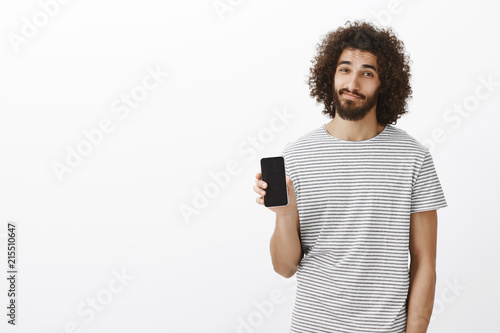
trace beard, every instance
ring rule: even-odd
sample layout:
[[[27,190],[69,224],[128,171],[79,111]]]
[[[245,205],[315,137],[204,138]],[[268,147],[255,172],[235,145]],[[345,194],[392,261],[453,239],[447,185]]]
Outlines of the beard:
[[[368,97],[359,93],[354,92],[350,92],[345,88],[338,91],[334,91],[333,100],[336,114],[338,114],[342,119],[352,121],[358,121],[364,118],[369,111],[375,106],[377,102],[378,94],[379,89],[376,90],[374,94]],[[357,96],[361,98],[357,100],[353,100],[345,99],[342,101],[340,100],[340,96],[344,91]]]

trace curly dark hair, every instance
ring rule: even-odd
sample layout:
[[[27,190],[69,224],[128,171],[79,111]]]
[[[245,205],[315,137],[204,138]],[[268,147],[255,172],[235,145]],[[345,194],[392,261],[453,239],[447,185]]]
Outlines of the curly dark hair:
[[[308,82],[310,89],[310,96],[316,98],[317,103],[324,102],[325,109],[321,112],[331,118],[335,118],[334,91],[334,77],[339,57],[345,48],[352,48],[370,52],[377,56],[377,62],[380,69],[380,93],[378,94],[376,115],[378,123],[382,125],[391,124],[396,124],[398,119],[407,112],[408,106],[407,102],[411,97],[412,92],[410,84],[410,58],[405,52],[403,42],[397,38],[391,28],[383,29],[376,28],[370,23],[358,21],[346,21],[346,27],[340,27],[336,30],[327,33],[322,42],[317,44],[318,53],[312,61],[313,65],[310,69],[310,74],[308,78]]]

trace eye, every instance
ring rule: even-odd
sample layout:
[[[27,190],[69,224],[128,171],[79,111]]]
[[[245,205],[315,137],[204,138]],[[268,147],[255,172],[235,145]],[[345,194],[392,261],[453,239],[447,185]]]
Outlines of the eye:
[[[338,70],[341,72],[346,72],[349,70],[346,68],[342,68]]]
[[[364,73],[368,76],[375,76],[370,72],[369,72]]]

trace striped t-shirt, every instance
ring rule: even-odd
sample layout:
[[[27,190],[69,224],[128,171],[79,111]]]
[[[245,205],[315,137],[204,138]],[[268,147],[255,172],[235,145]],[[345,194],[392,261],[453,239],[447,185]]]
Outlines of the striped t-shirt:
[[[296,194],[300,225],[300,238],[304,254],[296,274],[297,290],[292,316],[290,331],[296,333],[319,332],[354,333],[362,332],[405,333],[409,284],[409,230],[411,213],[437,209],[446,207],[447,203],[428,148],[401,129],[388,124],[381,133],[369,139],[360,141],[348,141],[331,136],[323,125],[307,133],[295,141],[287,144],[282,153],[285,160],[286,174],[291,177]]]

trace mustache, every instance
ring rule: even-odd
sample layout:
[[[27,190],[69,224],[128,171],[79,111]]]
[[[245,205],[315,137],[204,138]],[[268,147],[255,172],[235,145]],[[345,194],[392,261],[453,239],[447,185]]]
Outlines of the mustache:
[[[344,88],[339,90],[339,95],[342,95],[344,91],[345,92],[349,93],[349,94],[357,96],[363,99],[366,99],[366,96],[356,92],[350,92],[348,89]]]

